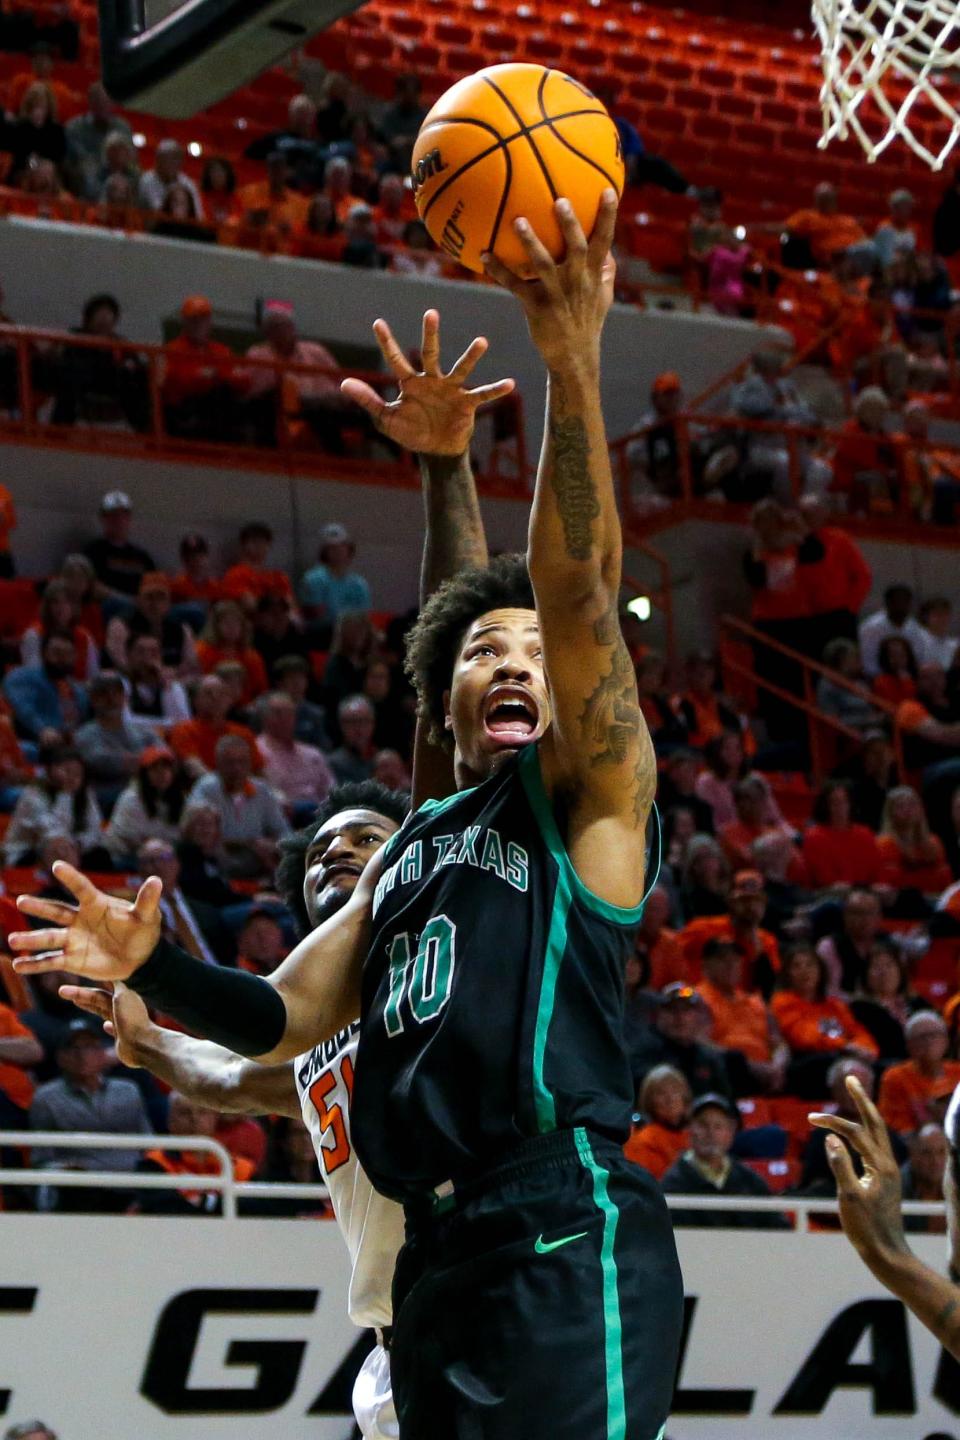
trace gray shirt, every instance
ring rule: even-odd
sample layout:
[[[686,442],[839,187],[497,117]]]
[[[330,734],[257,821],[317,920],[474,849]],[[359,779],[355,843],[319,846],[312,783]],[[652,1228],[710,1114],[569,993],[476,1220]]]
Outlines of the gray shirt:
[[[85,761],[91,780],[98,782],[111,782],[128,779],[131,771],[126,763],[131,756],[138,756],[147,745],[157,743],[155,735],[132,725],[125,718],[119,730],[107,729],[95,720],[88,721],[75,732],[75,743]]]
[[[90,1132],[101,1134],[151,1134],[151,1129],[140,1092],[132,1082],[122,1079],[106,1078],[94,1093],[78,1088],[65,1078],[59,1078],[43,1085],[37,1090],[30,1111],[30,1128],[37,1131]],[[33,1161],[36,1168],[69,1167],[89,1171],[134,1171],[140,1157],[139,1153],[120,1149],[100,1149],[92,1150],[34,1146]]]
[[[226,844],[261,839],[279,839],[290,834],[290,827],[274,793],[264,782],[255,779],[249,780],[248,789],[232,795],[225,791],[218,773],[210,773],[200,778],[193,787],[188,800],[189,805],[210,804],[217,810],[221,818],[223,840]]]
[[[340,746],[327,756],[327,760],[338,784],[357,783],[371,778],[373,771],[373,762],[364,760],[344,746]]]

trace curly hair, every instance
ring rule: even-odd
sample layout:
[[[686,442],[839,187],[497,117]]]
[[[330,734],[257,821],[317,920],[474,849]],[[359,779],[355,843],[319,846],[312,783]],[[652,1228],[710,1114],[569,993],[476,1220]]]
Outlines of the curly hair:
[[[410,797],[407,792],[390,790],[378,782],[368,781],[342,784],[334,788],[320,805],[310,823],[280,842],[281,858],[276,868],[275,887],[294,918],[300,936],[308,935],[312,928],[306,909],[303,893],[307,853],[319,828],[340,811],[351,809],[366,809],[382,815],[402,825],[409,811]]]
[[[405,667],[417,694],[419,719],[429,726],[429,737],[433,743],[452,749],[452,740],[445,728],[443,693],[449,689],[455,664],[465,631],[478,617],[491,611],[508,608],[535,609],[535,601],[525,557],[517,553],[495,557],[487,566],[466,569],[440,586],[423,607],[417,620],[408,634]]]

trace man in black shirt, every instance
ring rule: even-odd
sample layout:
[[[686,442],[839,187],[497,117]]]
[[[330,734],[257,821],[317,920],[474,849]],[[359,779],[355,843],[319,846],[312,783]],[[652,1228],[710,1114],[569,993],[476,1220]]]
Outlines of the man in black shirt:
[[[730,1084],[723,1053],[699,1040],[708,1018],[705,1004],[694,988],[677,981],[666,986],[661,993],[655,1024],[645,1035],[630,1036],[630,1061],[637,1090],[648,1072],[656,1066],[666,1064],[679,1069],[689,1082],[693,1094],[718,1093],[730,1097]]]
[[[661,1181],[664,1193],[710,1196],[749,1196],[768,1199],[770,1191],[764,1180],[747,1166],[729,1155],[739,1124],[739,1113],[731,1101],[721,1094],[704,1094],[693,1102],[690,1130],[690,1147],[668,1170]],[[674,1225],[741,1228],[787,1228],[786,1218],[776,1213],[727,1211],[675,1210],[671,1211]]]
[[[124,491],[116,490],[104,495],[100,507],[102,535],[84,547],[84,553],[92,564],[98,581],[99,597],[106,601],[121,602],[108,607],[116,614],[132,609],[132,599],[138,595],[142,575],[158,569],[153,557],[144,549],[131,543],[129,537],[132,518],[132,505],[129,497]]]

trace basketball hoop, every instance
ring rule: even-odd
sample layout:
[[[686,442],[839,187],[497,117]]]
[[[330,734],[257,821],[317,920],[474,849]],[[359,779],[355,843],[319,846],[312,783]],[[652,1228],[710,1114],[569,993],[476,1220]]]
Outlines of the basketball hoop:
[[[960,72],[960,4],[955,0],[812,0],[813,16],[822,45],[824,82],[821,92],[825,128],[819,148],[853,133],[872,162],[898,137],[933,168],[939,171],[960,137],[960,114],[943,92],[947,87],[952,94]],[[938,113],[930,117],[930,106]]]

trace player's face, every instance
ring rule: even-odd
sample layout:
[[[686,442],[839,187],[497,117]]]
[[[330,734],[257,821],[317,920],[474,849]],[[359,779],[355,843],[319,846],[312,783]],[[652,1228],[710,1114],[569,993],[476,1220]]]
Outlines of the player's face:
[[[307,852],[303,894],[308,917],[312,927],[319,925],[343,905],[349,899],[365,866],[399,828],[395,821],[374,811],[362,809],[340,811],[324,823],[318,830]]]
[[[454,737],[459,765],[481,780],[495,771],[507,756],[541,738],[551,720],[536,612],[528,609],[502,609],[483,614],[469,626],[457,658],[450,691],[445,695],[446,725]]]

